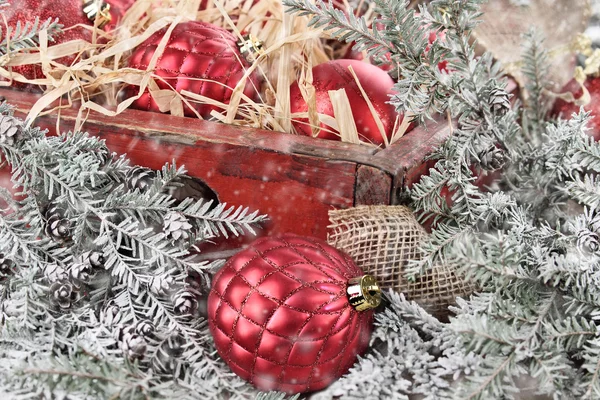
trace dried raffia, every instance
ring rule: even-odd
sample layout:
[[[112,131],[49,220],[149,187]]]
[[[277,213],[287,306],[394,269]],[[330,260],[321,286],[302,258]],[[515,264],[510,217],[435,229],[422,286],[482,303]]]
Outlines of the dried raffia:
[[[443,318],[448,317],[448,306],[454,304],[457,297],[465,297],[474,292],[475,287],[461,277],[451,267],[439,265],[429,270],[412,282],[405,278],[404,268],[408,260],[420,257],[419,244],[427,238],[427,233],[417,221],[410,209],[404,206],[359,206],[343,210],[333,210],[329,212],[330,221],[328,243],[350,255],[356,263],[364,272],[376,276],[379,287],[403,293],[410,299],[415,301],[432,313]]]
[[[334,90],[328,91],[329,96],[334,112],[334,118],[339,122],[338,130],[340,133],[342,141],[356,144],[360,143],[359,135],[357,129],[353,116],[351,105],[346,92],[345,89]]]
[[[390,143],[391,144],[395,143],[398,140],[406,133],[411,123],[412,118],[415,116],[410,113],[405,113],[400,121],[399,115],[396,121],[396,125],[391,138]]]
[[[367,104],[369,109],[373,116],[383,141],[385,147],[389,146],[389,141],[387,136],[385,132],[385,129],[382,122],[380,117],[371,100],[363,88],[360,81],[352,67],[353,66],[349,66],[348,68],[354,79],[364,99]],[[349,117],[352,118],[352,114],[350,114]]]
[[[161,111],[182,116],[184,105],[196,102],[215,104],[219,109],[210,115],[215,120],[231,124],[293,133],[291,118],[306,118],[316,127],[322,122],[334,129],[345,125],[349,116],[344,111],[335,118],[317,114],[310,86],[312,67],[330,60],[332,55],[326,49],[322,38],[328,36],[321,29],[307,28],[308,17],[285,14],[281,2],[273,0],[210,0],[206,9],[197,11],[201,0],[160,1],[156,0],[136,1],[123,16],[119,26],[110,34],[92,26],[82,27],[93,32],[91,43],[77,40],[51,46],[43,40],[38,51],[11,54],[0,67],[1,86],[10,85],[10,80],[37,85],[44,88],[44,93],[32,107],[28,116],[29,121],[34,121],[37,116],[57,112],[62,107],[80,104],[75,129],[82,129],[89,112],[93,111],[109,116],[117,116],[130,106],[143,92],[149,91],[158,104]],[[160,90],[154,80],[161,79],[153,73],[153,68],[164,50],[169,34],[176,24],[194,18],[209,22],[228,29],[241,39],[240,30],[252,34],[264,43],[264,51],[252,64],[234,90],[229,104],[223,104],[186,91]],[[147,70],[143,71],[125,67],[130,52],[156,32],[164,28],[168,29]],[[309,112],[291,115],[289,109],[289,87],[298,77],[306,84],[305,91],[309,106]],[[31,80],[11,71],[12,66],[39,63],[43,68],[44,78]],[[260,100],[251,99],[243,94],[242,89],[252,71],[258,71],[263,81],[262,88],[256,88]],[[140,86],[136,96],[125,99],[119,96],[124,87],[129,85]],[[67,66],[56,61],[67,56],[75,56],[75,61]],[[345,140],[356,136],[350,131],[343,135]],[[60,130],[60,117],[56,126]],[[373,18],[372,12],[368,12],[369,18]]]

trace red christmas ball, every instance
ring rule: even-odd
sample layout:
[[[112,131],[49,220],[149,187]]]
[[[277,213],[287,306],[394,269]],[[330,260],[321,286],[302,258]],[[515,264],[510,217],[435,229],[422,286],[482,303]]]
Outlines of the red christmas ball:
[[[174,89],[178,92],[185,90],[228,104],[232,95],[233,90],[250,65],[242,56],[238,48],[236,37],[225,29],[199,21],[180,23],[174,28],[162,55],[158,58],[154,74],[163,79],[155,79],[159,89]],[[166,31],[166,27],[154,34],[134,50],[129,60],[129,67],[146,70],[157,48]],[[133,107],[149,111],[160,112],[158,105],[148,91],[133,103]],[[253,74],[246,82],[244,92],[249,98],[254,98],[259,87],[258,74]],[[195,103],[194,108],[203,117],[209,117],[212,110],[220,110],[217,106]],[[195,113],[185,104],[184,109],[185,115],[194,117]],[[138,88],[129,87],[129,96],[137,94]]]
[[[353,365],[357,356],[366,350],[372,330],[372,310],[357,311],[353,297],[346,292],[355,293],[356,285],[351,279],[363,276],[362,272],[349,257],[322,241],[291,235],[259,239],[229,260],[215,276],[208,300],[208,323],[218,352],[236,374],[264,391],[274,390],[296,393],[320,390],[341,376]],[[379,304],[372,298],[372,306]]]
[[[430,50],[431,46],[436,40],[445,41],[446,33],[443,31],[430,31],[428,35],[428,45],[426,48],[426,55],[429,50]],[[440,72],[444,72],[447,73],[449,72],[448,67],[448,62],[449,61],[445,60],[438,63],[438,68]]]
[[[84,13],[81,0],[9,0],[10,6],[3,8],[3,14],[7,21],[8,27],[12,28],[13,32],[18,22],[23,26],[27,22],[34,24],[37,16],[41,24],[50,18],[53,20],[58,18],[63,27],[64,32],[53,35],[54,41],[49,43],[50,46],[78,39],[91,40],[91,32],[83,27],[73,27],[76,25],[90,25],[88,18]],[[29,79],[36,79],[45,77],[39,65],[12,66],[13,71],[21,74]],[[64,64],[68,64],[73,61],[73,57],[56,60]],[[16,84],[16,86],[24,86],[21,84]]]
[[[386,72],[373,65],[355,60],[334,60],[315,66],[312,71],[313,75],[313,83],[316,93],[316,104],[318,113],[334,116],[334,111],[328,91],[333,90],[345,89],[348,98],[350,103],[354,119],[361,141],[373,143],[379,145],[385,143],[369,107],[348,67],[352,67],[362,87],[376,111],[383,125],[386,138],[391,139],[396,121],[397,114],[393,106],[388,103],[393,92],[394,81]],[[297,82],[290,87],[291,113],[307,112],[309,107],[303,97]],[[292,121],[297,132],[312,137],[312,131],[307,118],[303,118]],[[340,140],[339,133],[323,123],[320,123],[321,130],[317,137],[325,139]]]
[[[343,58],[359,60],[364,60],[364,52],[354,50],[355,42],[352,42],[348,48]],[[438,40],[445,41],[445,32],[441,31],[430,31],[428,34],[428,45],[425,50],[426,55],[434,41]],[[391,61],[391,53],[387,52],[385,55],[387,62],[382,64],[378,65],[381,69],[385,71],[389,71],[393,69],[394,65]],[[442,72],[448,72],[448,62],[449,61],[445,60],[438,63],[438,69]],[[378,30],[384,29],[384,26],[381,22],[376,24]],[[371,58],[370,62],[375,64],[375,60]]]
[[[356,42],[352,42],[349,46],[346,52],[343,57],[345,59],[364,60],[364,52],[355,50],[354,47],[356,44]],[[384,55],[387,62],[382,64],[378,65],[378,67],[385,71],[389,71],[393,68],[393,64],[391,62],[391,53],[388,52]],[[378,22],[376,25],[377,29],[380,30],[384,29],[384,24]],[[375,60],[372,56],[370,60],[371,64],[376,64]]]
[[[585,111],[591,112],[591,118],[588,123],[588,134],[593,137],[596,141],[600,140],[600,77],[588,77],[584,83],[585,88],[588,90],[590,97],[590,102],[583,107]],[[553,107],[553,115],[567,119],[571,117],[573,113],[579,113],[581,107],[571,102],[567,102],[558,98]],[[583,95],[583,91],[579,83],[573,79],[562,90],[563,93],[569,92],[573,93],[574,97],[577,99]]]

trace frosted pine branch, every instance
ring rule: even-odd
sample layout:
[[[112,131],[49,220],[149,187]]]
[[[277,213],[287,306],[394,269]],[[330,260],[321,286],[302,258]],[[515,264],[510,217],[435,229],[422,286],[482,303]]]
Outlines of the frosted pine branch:
[[[39,44],[39,33],[43,30],[47,31],[49,41],[54,41],[53,37],[61,32],[62,26],[57,19],[50,18],[40,24],[40,19],[36,17],[33,23],[30,22],[22,23],[18,21],[14,29],[8,28],[7,32],[1,32],[0,51],[0,55],[9,55],[18,51],[36,48]],[[0,4],[1,7],[7,4]]]

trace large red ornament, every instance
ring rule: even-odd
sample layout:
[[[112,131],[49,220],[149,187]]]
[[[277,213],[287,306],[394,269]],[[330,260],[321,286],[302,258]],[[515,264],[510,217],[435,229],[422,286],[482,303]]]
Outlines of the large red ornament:
[[[174,88],[178,92],[185,90],[228,104],[232,95],[233,90],[250,65],[239,52],[236,36],[226,30],[211,24],[198,21],[180,23],[174,29],[163,53],[159,59],[154,72],[160,79],[156,79],[157,86],[162,89]],[[166,28],[157,32],[135,49],[129,61],[129,67],[146,70],[158,45],[166,32]],[[158,105],[147,91],[133,103],[133,107],[150,111],[160,112]],[[259,87],[258,75],[254,74],[246,82],[244,92],[249,98],[254,98]],[[221,110],[216,106],[198,103],[193,106],[203,118],[209,117],[212,110]],[[184,109],[185,115],[194,117],[195,113],[186,105]],[[138,87],[128,89],[129,96],[137,94]]]
[[[40,22],[44,22],[50,18],[53,20],[58,18],[63,27],[64,32],[59,34],[54,35],[55,42],[49,42],[49,46],[66,42],[78,39],[91,40],[92,35],[90,31],[80,26],[73,28],[76,25],[91,25],[83,11],[82,0],[10,0],[8,7],[3,8],[2,12],[7,21],[8,26],[14,29],[20,20],[21,26],[28,22],[33,24],[37,16]],[[12,66],[13,71],[21,74],[29,79],[38,79],[44,77],[42,73],[41,66],[38,65]],[[66,64],[73,62],[73,57],[69,57],[57,61]]]
[[[368,345],[372,327],[372,310],[356,311],[363,308],[375,307],[380,300],[376,284],[372,281],[373,294],[366,293],[368,305],[356,306],[354,300],[356,284],[354,279],[364,274],[349,257],[322,241],[291,235],[284,236],[261,238],[230,259],[215,276],[208,300],[208,322],[218,352],[236,374],[265,391],[274,390],[296,393],[314,391],[324,388],[347,371]],[[362,284],[373,278],[364,275]]]
[[[397,114],[393,106],[388,103],[393,92],[394,81],[386,72],[373,65],[355,60],[334,60],[315,66],[312,71],[313,75],[313,83],[316,93],[316,105],[318,113],[334,116],[334,109],[327,91],[344,89],[350,103],[355,124],[361,141],[372,143],[379,145],[385,143],[369,107],[348,67],[352,67],[361,85],[374,107],[383,125],[386,138],[391,139],[396,121]],[[303,97],[297,82],[290,87],[291,113],[307,112],[309,107]],[[308,118],[294,119],[293,124],[297,132],[309,136],[313,135]],[[317,137],[332,140],[340,140],[339,132],[335,131],[330,127],[322,123],[320,125],[321,130]]]
[[[600,77],[593,77],[589,76],[583,84],[590,94],[590,102],[583,107],[585,111],[591,112],[591,118],[587,125],[589,129],[588,134],[593,137],[596,141],[600,140]],[[553,115],[567,119],[571,117],[573,113],[579,113],[581,107],[571,102],[567,102],[558,98],[553,107]],[[569,92],[573,93],[574,97],[578,99],[583,95],[583,91],[579,83],[573,79],[562,90],[563,93]]]

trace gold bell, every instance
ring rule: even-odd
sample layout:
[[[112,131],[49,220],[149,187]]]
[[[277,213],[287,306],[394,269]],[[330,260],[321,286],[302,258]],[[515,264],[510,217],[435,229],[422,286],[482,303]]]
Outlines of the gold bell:
[[[103,2],[105,1],[91,0],[83,0],[83,11],[91,22],[94,23],[97,17],[98,19],[98,27],[102,28],[112,20],[112,17],[110,13],[110,4]]]
[[[347,293],[350,304],[358,311],[363,311],[376,308],[381,302],[381,291],[374,277],[370,275],[364,275],[360,277],[352,278],[348,281]]]
[[[243,36],[241,41],[237,43],[241,53],[244,58],[249,62],[254,62],[260,55],[264,54],[263,42],[259,39],[250,34]]]

